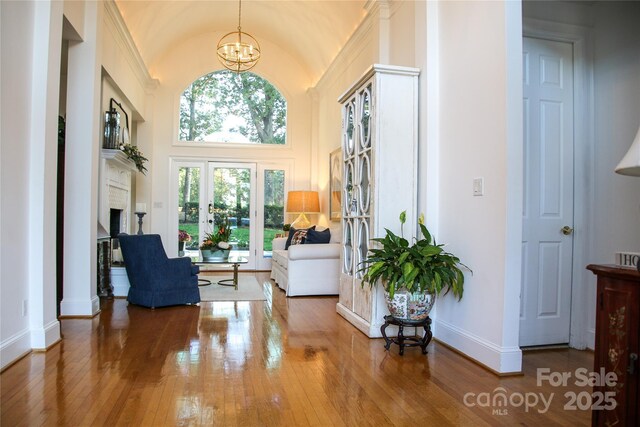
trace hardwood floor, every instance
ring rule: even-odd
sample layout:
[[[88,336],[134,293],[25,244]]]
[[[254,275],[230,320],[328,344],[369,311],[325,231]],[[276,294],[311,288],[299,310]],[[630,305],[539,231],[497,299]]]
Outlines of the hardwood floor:
[[[386,353],[381,339],[370,340],[335,313],[336,297],[284,298],[284,293],[268,281],[268,273],[255,273],[270,295],[266,301],[202,303],[198,306],[173,307],[151,310],[130,305],[121,299],[103,302],[102,313],[92,320],[74,319],[62,320],[63,341],[46,353],[32,353],[1,373],[1,426],[69,425],[121,425],[322,426],[499,425],[589,425],[589,410],[565,410],[565,392],[591,392],[590,388],[576,386],[571,379],[566,387],[536,386],[536,367],[572,373],[578,368],[592,369],[593,353],[566,349],[529,352],[524,355],[524,376],[499,378],[437,342],[430,343],[426,357],[418,348],[409,348],[401,358],[395,345]],[[553,398],[547,412],[541,402],[527,410],[519,398],[533,400],[533,395]],[[507,404],[499,407],[495,395],[507,396]],[[497,406],[483,405],[495,400]]]

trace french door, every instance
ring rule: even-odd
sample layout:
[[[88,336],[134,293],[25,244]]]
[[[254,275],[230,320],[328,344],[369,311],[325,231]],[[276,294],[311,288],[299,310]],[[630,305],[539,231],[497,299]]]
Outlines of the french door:
[[[208,234],[216,232],[224,219],[230,224],[231,230],[230,243],[232,247],[231,255],[247,258],[248,262],[244,267],[248,269],[255,269],[257,252],[256,245],[256,226],[257,222],[256,191],[256,163],[231,163],[209,162],[207,180],[207,210],[205,214],[206,222],[204,228]]]
[[[284,202],[287,186],[288,164],[264,164],[256,162],[243,162],[187,161],[175,160],[173,168],[174,198],[177,202],[176,216],[171,222],[178,230],[170,232],[179,240],[181,235],[189,241],[175,243],[179,256],[198,257],[198,248],[207,233],[215,233],[222,221],[227,220],[231,228],[230,243],[232,247],[232,255],[245,257],[250,261],[239,268],[251,270],[269,270],[271,266],[271,242],[277,233],[281,233],[284,222]]]

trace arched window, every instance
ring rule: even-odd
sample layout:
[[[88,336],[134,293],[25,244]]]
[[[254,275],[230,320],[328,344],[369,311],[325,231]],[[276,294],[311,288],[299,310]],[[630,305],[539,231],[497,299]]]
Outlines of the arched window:
[[[238,74],[226,70],[213,72],[198,78],[187,87],[180,97],[180,118],[179,141],[244,143],[253,144],[286,144],[286,118],[287,104],[285,99],[273,85],[256,74],[249,72]]]

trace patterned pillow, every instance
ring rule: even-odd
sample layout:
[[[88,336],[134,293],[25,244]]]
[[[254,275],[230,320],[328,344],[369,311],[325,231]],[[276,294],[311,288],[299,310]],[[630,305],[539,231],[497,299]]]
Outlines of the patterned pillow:
[[[300,231],[299,230],[294,228],[295,227],[291,227],[289,231],[288,237],[285,246],[285,250],[289,250],[288,249],[291,244],[291,241],[296,231]],[[309,228],[311,229],[315,229],[315,225],[311,227]]]
[[[305,229],[301,229],[303,230],[297,230],[294,234],[291,241],[291,245],[304,244],[306,236],[309,230]]]

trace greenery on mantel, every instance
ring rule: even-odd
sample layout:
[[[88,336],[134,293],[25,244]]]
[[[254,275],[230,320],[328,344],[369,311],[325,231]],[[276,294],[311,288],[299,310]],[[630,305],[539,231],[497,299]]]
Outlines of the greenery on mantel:
[[[135,163],[136,169],[144,175],[147,170],[143,164],[149,160],[144,157],[142,153],[138,148],[139,147],[129,144],[121,144],[119,148],[123,151],[126,156]]]

